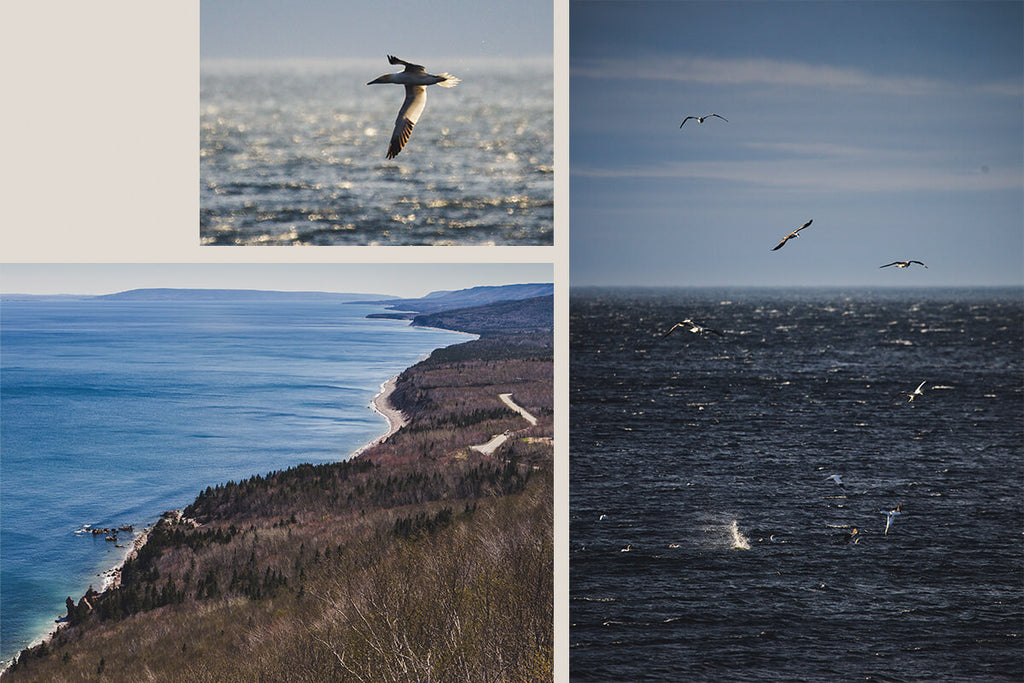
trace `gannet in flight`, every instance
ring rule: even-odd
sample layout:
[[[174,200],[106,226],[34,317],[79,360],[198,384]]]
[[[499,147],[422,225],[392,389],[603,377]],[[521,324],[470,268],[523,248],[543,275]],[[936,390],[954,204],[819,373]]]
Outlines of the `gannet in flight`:
[[[435,75],[426,73],[424,66],[410,63],[388,54],[389,64],[401,64],[406,67],[402,72],[382,75],[366,84],[391,83],[405,85],[406,96],[397,117],[386,158],[391,159],[397,156],[408,140],[415,125],[424,109],[426,97],[426,86],[434,84],[449,88],[458,84],[461,80],[445,73]]]
[[[627,546],[623,548],[620,549],[620,552],[630,552],[631,550],[631,544],[627,544]]]
[[[915,263],[927,268],[927,267],[923,262],[915,260],[910,260],[906,261],[895,261],[891,263],[878,267],[883,268],[895,265],[900,269],[906,268]]]
[[[703,123],[707,119],[711,117],[716,117],[728,122],[728,120],[721,116],[715,113],[707,114],[703,116],[688,116],[684,119],[680,125],[680,129],[689,119],[694,119],[698,121],[698,123]]]
[[[842,488],[845,490],[845,486],[842,480],[842,476],[839,474],[832,474],[826,478],[826,481],[832,480]]]
[[[810,226],[813,221],[813,219],[807,221],[804,225],[790,233],[776,246],[771,250],[777,250],[781,248],[788,240],[797,236],[800,231]]]
[[[663,339],[668,336],[678,328],[688,329],[691,333],[712,333],[721,336],[725,336],[720,332],[710,328],[699,325],[688,319],[686,319],[672,326],[669,331],[662,336]]]
[[[909,398],[908,402],[912,402],[917,395],[923,395],[922,389],[925,383],[924,381],[912,392],[904,392]]]
[[[887,535],[888,530],[893,522],[894,517],[901,514],[900,507],[901,509],[901,504],[898,504],[896,508],[892,510],[888,511],[878,511],[887,516],[886,525],[884,535]]]

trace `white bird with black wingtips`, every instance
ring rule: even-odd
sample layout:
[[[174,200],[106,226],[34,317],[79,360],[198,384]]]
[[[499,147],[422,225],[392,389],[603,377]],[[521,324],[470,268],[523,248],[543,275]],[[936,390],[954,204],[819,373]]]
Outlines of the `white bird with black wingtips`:
[[[397,117],[386,158],[391,159],[397,156],[406,143],[425,106],[426,94],[426,86],[436,84],[446,88],[455,87],[461,80],[446,73],[436,74],[428,74],[423,66],[410,63],[388,54],[389,64],[401,64],[406,67],[402,72],[383,75],[367,83],[367,85],[388,83],[404,85],[406,95]]]
[[[691,319],[686,319],[672,326],[662,337],[663,338],[667,337],[677,329],[684,329],[689,331],[692,333],[710,333],[720,336],[724,336],[721,332],[695,323]]]
[[[908,402],[912,402],[916,396],[923,395],[922,389],[926,382],[923,380],[913,392],[905,392],[909,398]]]

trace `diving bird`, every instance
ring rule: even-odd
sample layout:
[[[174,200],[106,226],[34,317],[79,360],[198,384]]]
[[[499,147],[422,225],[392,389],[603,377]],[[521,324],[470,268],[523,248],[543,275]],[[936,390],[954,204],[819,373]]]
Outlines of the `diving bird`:
[[[784,246],[788,240],[797,236],[799,232],[811,225],[813,219],[809,220],[799,228],[795,230],[790,233],[776,246],[771,250],[777,250]]]
[[[695,119],[699,123],[703,123],[707,119],[711,117],[716,117],[728,122],[728,120],[721,116],[715,113],[707,114],[703,116],[688,116],[684,119],[680,125],[680,129],[689,119]]]
[[[405,99],[398,113],[386,158],[391,159],[397,156],[408,140],[415,125],[424,109],[426,97],[426,86],[436,84],[446,88],[455,87],[461,80],[446,73],[436,74],[428,74],[423,66],[410,63],[388,54],[389,64],[401,64],[406,67],[402,72],[383,75],[367,83],[367,85],[389,83],[404,85],[406,94]]]
[[[904,392],[909,398],[908,402],[912,402],[917,395],[923,395],[922,389],[925,383],[924,381],[912,392]]]
[[[906,268],[915,263],[927,268],[927,267],[923,262],[915,260],[909,260],[907,261],[895,261],[891,263],[880,266],[878,267],[881,268],[889,267],[894,265],[901,269]]]
[[[898,504],[896,508],[892,510],[888,511],[878,511],[882,514],[887,515],[886,524],[884,535],[886,535],[892,523],[895,516],[902,514],[900,510],[902,504]]]
[[[725,336],[720,332],[710,328],[699,325],[688,319],[686,319],[672,326],[669,331],[662,335],[662,339],[668,336],[674,331],[679,328],[687,329],[692,333],[711,333],[720,336]]]

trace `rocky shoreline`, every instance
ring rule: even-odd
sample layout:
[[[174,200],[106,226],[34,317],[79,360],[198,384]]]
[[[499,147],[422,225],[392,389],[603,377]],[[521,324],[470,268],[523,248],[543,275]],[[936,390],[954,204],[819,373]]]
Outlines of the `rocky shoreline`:
[[[391,404],[390,397],[394,391],[399,375],[395,375],[380,385],[380,390],[372,399],[370,407],[385,418],[388,424],[388,429],[384,434],[358,448],[350,455],[351,459],[382,443],[408,423],[406,416]],[[131,547],[114,566],[98,575],[101,579],[99,591],[93,590],[91,586],[79,600],[79,605],[85,604],[85,609],[90,610],[103,599],[104,594],[120,587],[122,567],[131,559],[136,557],[148,539],[152,526],[147,526],[133,538]],[[29,649],[50,641],[60,629],[69,623],[69,615],[76,604],[69,595],[67,602],[69,613],[55,620],[54,625],[47,633],[31,643]],[[133,533],[134,527],[129,525],[114,528],[90,529],[85,532],[93,535],[114,534],[106,538],[116,542],[118,531]],[[173,510],[162,513],[161,519],[181,520],[181,510]],[[14,659],[0,662],[0,676],[10,668]]]

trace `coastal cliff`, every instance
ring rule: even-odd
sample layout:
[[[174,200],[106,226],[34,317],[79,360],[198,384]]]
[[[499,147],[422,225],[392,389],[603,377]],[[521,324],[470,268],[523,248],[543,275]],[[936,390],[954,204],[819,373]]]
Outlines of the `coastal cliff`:
[[[478,340],[442,349],[398,375],[388,401],[406,420],[397,431],[345,462],[302,466],[206,488],[181,514],[164,516],[121,570],[119,585],[101,593],[89,592],[84,608],[45,644],[23,652],[3,681],[104,680],[427,680],[550,681],[553,663],[552,358],[550,332],[541,318],[525,326],[522,310],[502,323],[503,313],[489,306],[461,310],[454,318],[421,323],[481,333]],[[487,454],[473,448],[505,434],[503,445]],[[550,314],[551,296],[525,305]],[[499,397],[510,394],[535,425]]]

